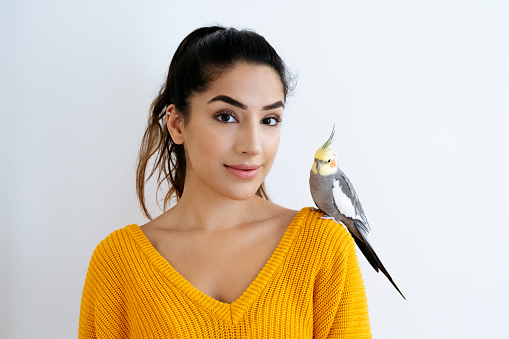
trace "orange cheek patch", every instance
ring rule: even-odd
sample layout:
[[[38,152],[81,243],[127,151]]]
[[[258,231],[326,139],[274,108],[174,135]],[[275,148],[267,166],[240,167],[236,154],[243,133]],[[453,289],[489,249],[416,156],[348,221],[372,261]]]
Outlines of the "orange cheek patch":
[[[332,168],[336,167],[336,161],[335,160],[331,160],[331,166]]]

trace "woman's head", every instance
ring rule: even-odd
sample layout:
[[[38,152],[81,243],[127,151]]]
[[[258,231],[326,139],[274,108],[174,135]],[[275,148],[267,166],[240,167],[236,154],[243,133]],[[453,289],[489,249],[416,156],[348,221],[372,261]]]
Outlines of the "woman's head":
[[[254,32],[246,30],[241,31],[231,28],[226,28],[216,26],[197,29],[186,37],[179,46],[171,62],[165,87],[165,98],[166,104],[174,104],[180,113],[185,116],[188,110],[188,101],[192,94],[204,91],[210,83],[225,71],[232,68],[236,63],[241,61],[246,63],[264,65],[273,68],[280,77],[284,89],[285,97],[288,91],[288,81],[285,67],[283,62],[271,45],[261,36]]]
[[[214,26],[199,28],[188,35],[180,44],[171,62],[166,82],[162,87],[157,98],[152,103],[148,125],[141,145],[137,173],[137,191],[139,200],[144,213],[150,217],[146,208],[144,200],[144,184],[157,170],[159,187],[166,180],[169,185],[169,190],[165,197],[165,207],[169,202],[174,195],[178,200],[182,195],[184,188],[186,165],[185,151],[183,145],[174,143],[165,125],[166,108],[172,104],[186,123],[190,117],[190,102],[193,95],[206,91],[212,82],[224,73],[240,63],[264,66],[270,67],[278,76],[281,81],[285,100],[289,89],[289,78],[284,63],[274,49],[263,37],[252,31]],[[146,169],[149,159],[156,154],[154,166],[146,179]],[[258,190],[257,195],[267,198],[262,184]]]

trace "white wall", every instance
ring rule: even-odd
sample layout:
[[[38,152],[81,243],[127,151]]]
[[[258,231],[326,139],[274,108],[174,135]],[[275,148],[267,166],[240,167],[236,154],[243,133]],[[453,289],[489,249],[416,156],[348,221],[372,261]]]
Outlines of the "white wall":
[[[299,76],[296,91],[289,99],[279,156],[267,184],[275,202],[293,208],[312,205],[307,182],[314,151],[326,140],[334,122],[338,131],[335,145],[342,167],[356,186],[373,229],[370,240],[408,300],[404,301],[383,276],[374,272],[361,255],[360,260],[367,290],[374,338],[490,338],[506,333],[509,276],[508,221],[509,68],[509,2],[501,1],[307,1],[297,5],[295,1],[201,1],[27,1],[1,2],[0,145],[1,149],[0,308],[0,337],[5,338],[67,338],[76,337],[81,293],[90,255],[99,241],[114,230],[130,223],[145,223],[136,201],[134,182],[135,160],[150,103],[164,79],[171,55],[183,37],[198,26],[217,23],[252,28],[266,37]]]

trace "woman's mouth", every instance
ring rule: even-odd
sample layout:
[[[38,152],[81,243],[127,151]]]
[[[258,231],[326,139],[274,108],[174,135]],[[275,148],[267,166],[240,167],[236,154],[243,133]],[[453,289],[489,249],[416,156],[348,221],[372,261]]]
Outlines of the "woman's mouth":
[[[239,165],[224,165],[229,173],[240,179],[253,179],[257,174],[260,167],[259,165],[258,165],[237,164]]]

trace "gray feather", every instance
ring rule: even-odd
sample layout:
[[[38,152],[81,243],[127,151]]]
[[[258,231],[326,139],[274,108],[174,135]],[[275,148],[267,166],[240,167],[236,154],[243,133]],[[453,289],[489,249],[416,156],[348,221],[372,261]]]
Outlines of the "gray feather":
[[[344,173],[338,168],[337,172],[331,175],[325,176],[318,175],[311,171],[309,181],[312,198],[318,208],[326,214],[345,225],[352,235],[357,245],[368,261],[376,271],[381,270],[405,300],[406,299],[393,280],[388,272],[383,265],[368,240],[367,235],[370,231],[370,227],[359,199],[350,181]],[[355,217],[347,217],[339,208],[334,198],[333,187],[336,181],[342,193],[349,199],[355,210]]]
[[[347,176],[338,168],[334,178],[339,181],[340,186],[343,192],[352,202],[356,212],[363,222],[361,228],[362,226],[367,234],[371,231],[368,221],[366,217],[362,206],[354,188]]]

